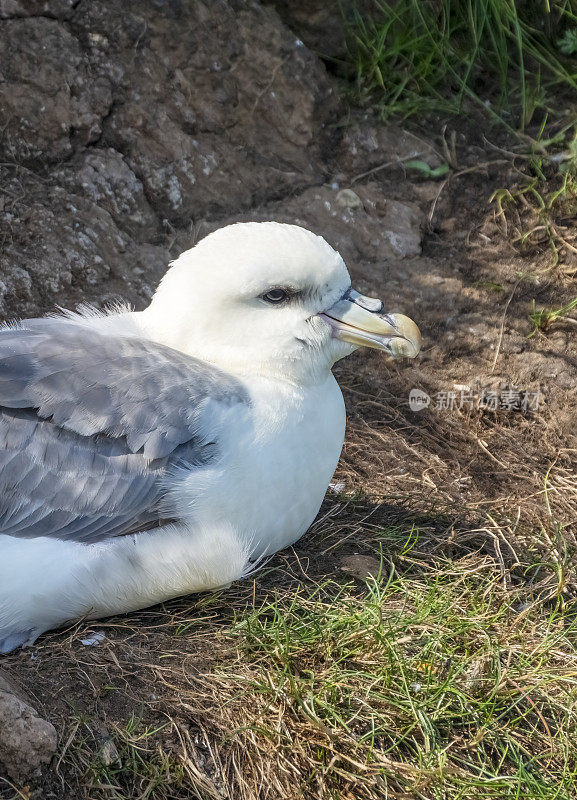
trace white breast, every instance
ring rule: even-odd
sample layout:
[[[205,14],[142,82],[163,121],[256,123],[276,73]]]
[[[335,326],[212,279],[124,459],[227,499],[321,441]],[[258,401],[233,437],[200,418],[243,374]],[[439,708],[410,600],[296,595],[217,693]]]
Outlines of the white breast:
[[[184,510],[194,508],[194,520],[204,526],[222,520],[235,528],[244,540],[250,541],[253,557],[273,553],[297,540],[314,520],[338,461],[344,440],[345,412],[341,391],[331,373],[323,384],[313,387],[298,388],[291,385],[263,379],[253,379],[249,387],[253,403],[244,425],[235,426],[227,443],[220,468],[203,480],[204,488],[198,500],[198,477],[194,475],[179,488],[178,506]]]

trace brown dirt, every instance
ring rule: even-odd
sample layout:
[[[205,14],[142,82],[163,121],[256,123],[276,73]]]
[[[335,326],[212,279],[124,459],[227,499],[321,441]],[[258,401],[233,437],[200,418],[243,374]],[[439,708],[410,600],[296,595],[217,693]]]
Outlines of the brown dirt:
[[[527,581],[525,567],[540,560],[563,565],[561,570],[543,569],[534,580],[543,595],[572,590],[577,508],[576,439],[572,401],[577,381],[575,327],[561,324],[529,338],[531,301],[554,308],[573,298],[570,273],[577,267],[575,252],[565,247],[554,270],[545,244],[522,253],[488,201],[493,190],[519,179],[514,160],[485,141],[476,120],[410,131],[379,124],[344,106],[337,83],[271,8],[235,0],[212,3],[45,0],[41,2],[0,1],[0,310],[3,317],[28,316],[86,301],[102,305],[119,296],[142,308],[170,259],[215,227],[237,219],[274,219],[304,224],[341,250],[359,290],[383,297],[387,310],[402,310],[421,324],[424,352],[414,363],[391,363],[376,353],[360,353],[337,367],[349,417],[347,440],[335,483],[345,485],[328,495],[317,524],[295,549],[278,555],[270,571],[213,599],[190,598],[95,626],[107,636],[92,648],[80,643],[90,628],[83,624],[43,637],[35,648],[2,658],[2,667],[19,680],[60,732],[60,759],[31,790],[33,798],[107,797],[78,766],[98,753],[107,734],[125,725],[132,713],[153,726],[166,725],[154,740],[171,753],[188,753],[209,798],[219,789],[228,797],[210,741],[190,708],[183,707],[178,689],[228,657],[219,635],[236,610],[278,588],[340,574],[344,557],[373,555],[375,531],[419,529],[421,552],[463,553],[479,549],[490,555],[506,586]],[[515,410],[460,405],[461,393],[515,389],[539,394],[539,407]],[[416,156],[434,167],[444,162],[452,127],[455,131],[455,161],[449,178],[431,182],[405,172],[403,161]],[[429,409],[411,411],[407,394],[416,387],[432,397]],[[455,391],[453,408],[436,408],[438,398]],[[124,797],[143,797],[143,787],[124,786]],[[0,785],[0,797],[14,797],[14,789]],[[487,139],[501,136],[483,123]],[[65,756],[70,747],[77,753],[73,765]],[[385,555],[394,562],[396,543]]]

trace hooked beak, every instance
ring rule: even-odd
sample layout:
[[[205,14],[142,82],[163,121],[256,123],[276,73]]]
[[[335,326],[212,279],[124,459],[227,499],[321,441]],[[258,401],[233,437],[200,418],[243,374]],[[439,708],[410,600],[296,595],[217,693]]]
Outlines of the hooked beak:
[[[417,325],[407,316],[400,314],[382,314],[382,301],[362,295],[350,288],[342,298],[331,307],[318,315],[331,326],[335,338],[357,345],[386,351],[396,358],[403,357],[414,358],[419,352],[421,345],[421,336]]]

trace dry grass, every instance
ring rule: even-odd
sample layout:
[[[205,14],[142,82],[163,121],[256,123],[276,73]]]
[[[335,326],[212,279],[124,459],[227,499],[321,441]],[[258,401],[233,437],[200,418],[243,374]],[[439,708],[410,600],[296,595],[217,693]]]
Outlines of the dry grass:
[[[511,242],[521,254],[529,258],[544,252],[549,254],[547,269],[563,277],[572,278],[577,270],[573,264],[577,250],[577,243],[573,221],[577,210],[577,130],[574,119],[556,132],[547,131],[549,138],[544,138],[545,122],[536,140],[527,137],[508,154],[511,159],[511,165],[516,174],[515,179],[509,186],[497,189],[491,197],[501,234]]]
[[[562,631],[563,621],[510,613],[510,604],[480,563],[470,562],[436,569],[433,576],[408,579],[390,572],[385,581],[374,581],[359,597],[328,582],[313,593],[279,599],[255,610],[232,629],[241,651],[232,665],[195,684],[197,698],[191,709],[213,733],[230,743],[225,767],[237,797],[336,797],[340,798],[415,797],[485,797],[544,796],[554,780],[565,780],[574,787],[575,760],[565,750],[567,738],[576,728],[570,700],[575,684],[575,652]],[[252,770],[246,771],[246,753],[252,760]],[[263,786],[263,774],[275,778]],[[547,670],[540,670],[546,657]]]
[[[473,554],[449,560],[422,553],[416,530],[406,539],[400,528],[385,530],[365,529],[365,544],[375,555],[375,576],[360,580],[341,572],[320,582],[310,575],[316,570],[295,553],[284,556],[253,584],[242,584],[224,595],[201,598],[195,604],[173,604],[143,620],[119,620],[103,627],[108,636],[101,649],[80,647],[75,630],[68,638],[54,635],[39,650],[38,657],[84,685],[91,681],[101,715],[106,708],[106,731],[96,714],[75,709],[68,717],[68,728],[56,771],[62,782],[58,797],[88,797],[92,800],[190,798],[249,800],[275,798],[327,798],[373,800],[384,798],[570,798],[577,792],[577,752],[573,744],[577,730],[577,631],[571,610],[561,602],[545,603],[527,588],[505,588],[491,558]],[[324,548],[338,544],[324,532]],[[103,743],[109,737],[115,747],[104,752]],[[122,703],[116,706],[113,695],[121,692]]]

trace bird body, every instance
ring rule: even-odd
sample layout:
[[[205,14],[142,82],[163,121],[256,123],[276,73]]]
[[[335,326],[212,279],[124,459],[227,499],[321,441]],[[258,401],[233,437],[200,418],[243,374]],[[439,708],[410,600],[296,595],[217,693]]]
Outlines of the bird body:
[[[322,239],[296,226],[252,223],[221,229],[182,256],[170,268],[149,308],[140,313],[121,308],[102,315],[86,309],[77,315],[28,321],[0,330],[0,652],[33,642],[42,632],[72,620],[135,610],[179,595],[224,586],[248,573],[259,560],[296,541],[313,522],[339,458],[344,436],[345,412],[341,392],[331,372],[332,363],[355,349],[362,334],[393,354],[412,355],[418,344],[415,325],[399,315],[374,319],[370,300],[352,292],[343,259]],[[349,319],[368,324],[367,334]]]

